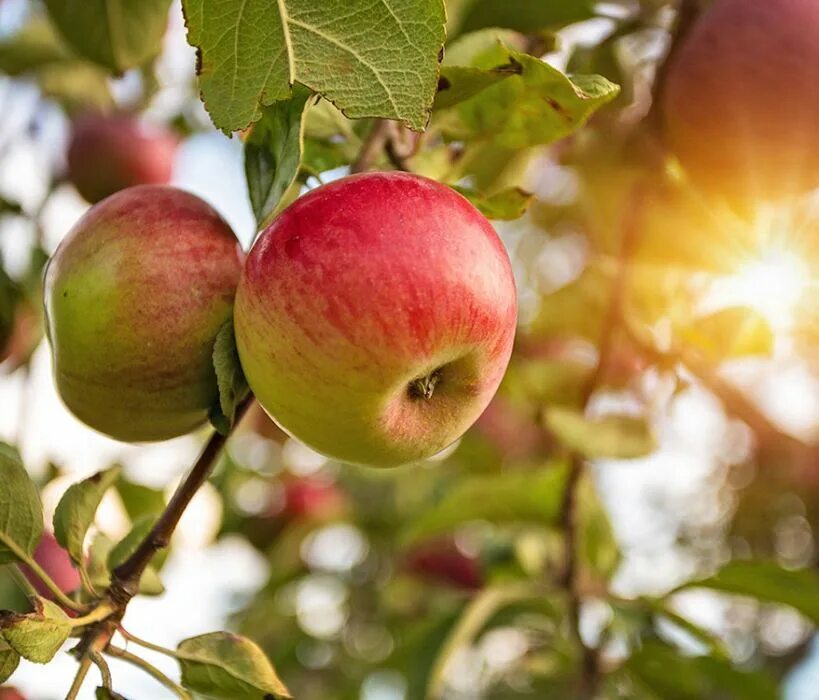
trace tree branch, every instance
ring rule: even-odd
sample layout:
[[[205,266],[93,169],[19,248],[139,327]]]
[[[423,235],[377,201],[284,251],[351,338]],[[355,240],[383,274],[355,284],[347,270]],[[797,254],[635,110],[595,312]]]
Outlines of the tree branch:
[[[355,160],[350,167],[350,173],[358,173],[365,172],[371,168],[386,146],[389,136],[389,120],[383,119],[376,119],[367,137],[364,141]]]

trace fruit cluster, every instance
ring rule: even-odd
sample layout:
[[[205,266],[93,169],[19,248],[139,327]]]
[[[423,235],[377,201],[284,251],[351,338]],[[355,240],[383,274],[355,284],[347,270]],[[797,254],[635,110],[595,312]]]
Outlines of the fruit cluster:
[[[493,227],[467,200],[446,186],[419,176],[395,172],[354,175],[315,189],[287,208],[263,231],[246,257],[229,225],[199,197],[156,181],[170,174],[145,167],[137,175],[128,163],[142,146],[97,124],[111,151],[129,151],[115,159],[129,177],[103,177],[110,186],[132,185],[96,203],[67,235],[49,262],[45,279],[45,307],[57,389],[68,408],[87,425],[114,438],[133,442],[162,440],[185,434],[204,423],[220,396],[213,364],[213,344],[223,325],[233,322],[239,358],[250,388],[262,407],[283,429],[329,457],[356,464],[390,466],[428,458],[454,442],[479,417],[499,386],[511,353],[516,323],[515,287],[509,259]],[[99,151],[82,146],[94,123],[80,123],[69,157],[70,172],[89,200],[106,193],[94,180]],[[165,138],[157,148],[165,158],[168,144]]]

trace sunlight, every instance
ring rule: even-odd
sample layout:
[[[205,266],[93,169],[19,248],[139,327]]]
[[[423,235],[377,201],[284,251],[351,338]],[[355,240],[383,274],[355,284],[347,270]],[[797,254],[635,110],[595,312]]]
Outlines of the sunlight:
[[[769,247],[756,258],[748,261],[739,268],[736,273],[720,280],[714,291],[725,304],[747,306],[760,312],[774,328],[787,328],[793,324],[795,311],[807,290],[810,283],[810,275],[806,263],[794,252],[781,247]]]

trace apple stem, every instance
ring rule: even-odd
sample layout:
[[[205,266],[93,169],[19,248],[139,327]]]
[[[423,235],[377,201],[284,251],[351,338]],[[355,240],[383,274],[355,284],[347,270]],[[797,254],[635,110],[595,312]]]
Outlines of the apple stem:
[[[409,385],[409,393],[412,399],[421,399],[430,400],[434,393],[435,389],[441,378],[441,371],[438,369],[423,377],[411,381]]]

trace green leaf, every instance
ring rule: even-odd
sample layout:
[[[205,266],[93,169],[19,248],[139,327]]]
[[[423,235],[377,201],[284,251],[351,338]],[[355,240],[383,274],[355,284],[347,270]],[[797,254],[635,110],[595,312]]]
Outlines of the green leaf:
[[[44,66],[36,75],[43,94],[59,103],[70,113],[93,109],[104,109],[110,107],[113,103],[106,75],[99,67],[86,61],[74,60]]]
[[[93,539],[89,548],[88,559],[86,565],[88,576],[94,588],[99,591],[107,589],[110,584],[111,577],[107,562],[111,551],[114,547],[114,543],[106,534],[99,532]]]
[[[35,17],[18,32],[0,43],[0,71],[11,76],[17,76],[53,63],[71,58],[55,31],[53,25],[43,17]]]
[[[789,570],[772,561],[746,561],[736,560],[728,563],[712,576],[701,580],[688,583],[676,590],[681,590],[694,587],[702,587],[727,593],[750,597],[761,601],[782,604],[792,607],[817,624],[819,624],[819,574],[812,569],[798,570]]]
[[[176,649],[181,667],[183,686],[193,691],[212,697],[233,700],[249,700],[269,698],[291,698],[290,693],[278,677],[274,668],[261,649],[249,639],[225,632],[215,632],[183,640]]]
[[[169,12],[170,0],[44,0],[49,14],[62,35],[78,54],[119,74],[130,68],[141,66],[160,52]]]
[[[577,488],[578,530],[576,541],[578,560],[584,572],[606,581],[614,574],[621,560],[621,554],[607,513],[597,493],[593,479],[586,471],[582,476]]]
[[[105,493],[117,480],[121,471],[121,467],[116,466],[109,469],[99,472],[88,478],[71,486],[62,497],[55,510],[53,524],[54,534],[59,544],[67,550],[73,560],[79,564],[84,564],[84,541],[89,528],[94,521],[97,509]]]
[[[591,0],[502,0],[472,0],[461,14],[461,18],[455,33],[469,32],[486,27],[501,27],[531,33],[538,29],[555,28],[592,17],[594,4]]]
[[[442,0],[382,0],[376,3],[365,0],[277,0],[183,0],[189,42],[200,50],[199,77],[204,103],[217,127],[228,132],[246,127],[261,116],[261,107],[291,97],[291,86],[297,82],[327,98],[351,118],[381,117],[399,120],[418,130],[425,127],[434,96],[438,74],[438,56],[444,41],[445,8]]]
[[[6,682],[16,670],[20,660],[20,655],[4,641],[0,639],[0,683]]]
[[[469,200],[487,218],[497,220],[514,220],[520,218],[525,212],[533,198],[532,194],[520,188],[510,188],[502,190],[491,195],[484,195],[474,190],[458,186],[452,187]]]
[[[213,352],[213,363],[219,391],[219,402],[217,406],[212,407],[210,419],[215,428],[223,434],[229,433],[234,421],[237,409],[249,392],[249,388],[241,366],[235,340],[233,322],[232,318],[223,324],[215,340]]]
[[[0,565],[19,560],[18,552],[31,557],[43,534],[43,512],[38,490],[26,471],[15,449],[0,442],[0,473],[3,477],[0,481]]]
[[[558,519],[566,483],[567,471],[565,464],[553,464],[536,472],[473,476],[461,479],[447,493],[442,500],[417,516],[406,528],[401,538],[402,544],[409,545],[423,539],[451,531],[461,524],[474,520],[484,520],[495,523],[518,522],[528,522],[554,524]]]
[[[774,334],[764,316],[754,309],[743,307],[729,307],[716,312],[699,319],[681,332],[682,338],[685,342],[697,347],[710,357],[718,360],[751,356],[770,356],[774,348]]]
[[[442,113],[436,124],[448,139],[465,141],[481,139],[507,149],[518,149],[551,143],[570,134],[583,125],[592,114],[615,97],[620,88],[601,76],[573,76],[571,79],[555,68],[535,57],[499,45],[479,56],[476,67],[490,69],[509,64],[519,66],[519,72],[482,90],[475,96]]]
[[[522,71],[522,67],[516,62],[511,62],[488,70],[469,66],[442,66],[436,95],[433,106],[434,110],[446,109],[469,99],[500,81],[514,75],[519,75]]]
[[[252,130],[245,143],[245,170],[251,202],[259,228],[263,227],[279,206],[282,196],[294,181],[299,171],[302,156],[304,115],[312,92],[298,84],[293,87],[292,98],[274,103],[263,109],[261,119],[253,125]]]
[[[109,572],[127,560],[136,550],[149,533],[157,519],[157,514],[148,514],[135,521],[130,532],[118,543],[112,547],[108,555],[106,564]],[[147,567],[140,580],[139,587],[139,592],[144,595],[161,595],[165,590],[157,572],[167,555],[167,552],[160,552],[152,559],[153,563]]]
[[[102,687],[97,687],[95,691],[95,700],[127,700],[124,696],[120,694]]]
[[[551,431],[563,445],[589,458],[631,459],[645,456],[653,452],[656,446],[649,426],[645,419],[626,416],[608,416],[597,419],[585,418],[581,412],[568,408],[553,406],[546,409],[544,416],[545,427]]]
[[[704,656],[684,656],[670,647],[657,641],[646,641],[642,648],[628,659],[622,669],[651,691],[664,700],[700,700],[704,698],[718,698],[726,700],[776,700],[780,695],[775,681],[765,673],[739,670],[728,661]]]
[[[58,605],[40,597],[33,597],[32,601],[35,607],[34,613],[22,614],[6,611],[0,612],[0,627],[3,637],[10,647],[22,657],[32,662],[44,664],[50,662],[71,634],[72,627],[70,619]]]
[[[120,497],[127,514],[132,522],[136,521],[144,516],[159,513],[166,507],[166,500],[162,490],[131,482],[121,478],[116,482],[116,490]]]

